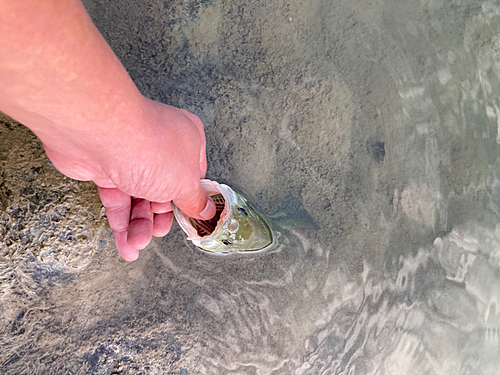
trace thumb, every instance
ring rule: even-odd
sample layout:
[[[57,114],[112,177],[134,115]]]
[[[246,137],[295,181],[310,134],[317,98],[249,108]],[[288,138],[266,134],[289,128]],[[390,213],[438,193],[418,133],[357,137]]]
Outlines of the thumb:
[[[198,184],[197,188],[190,196],[185,199],[181,200],[174,200],[173,202],[182,212],[191,217],[198,219],[206,220],[210,219],[214,216],[216,212],[216,208],[214,203],[210,197],[202,188],[200,184]]]

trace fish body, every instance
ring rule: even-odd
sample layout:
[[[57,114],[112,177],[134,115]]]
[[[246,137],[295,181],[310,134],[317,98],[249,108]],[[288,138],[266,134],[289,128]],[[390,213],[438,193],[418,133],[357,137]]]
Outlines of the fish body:
[[[191,218],[174,206],[174,214],[177,221],[187,235],[187,239],[200,248],[209,252],[218,253],[249,252],[258,251],[273,248],[277,243],[280,233],[266,217],[255,209],[244,197],[237,193],[228,186],[204,178],[201,182],[202,187],[212,198],[216,206],[216,216],[209,220],[202,220]]]

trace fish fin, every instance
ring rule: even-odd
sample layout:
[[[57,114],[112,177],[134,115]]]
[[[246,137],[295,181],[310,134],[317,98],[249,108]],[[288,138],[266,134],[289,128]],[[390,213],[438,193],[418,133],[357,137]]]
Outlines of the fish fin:
[[[319,226],[303,206],[301,201],[291,195],[287,195],[283,200],[278,210],[272,215],[268,217],[280,227],[292,229],[302,229],[317,230],[321,228]]]

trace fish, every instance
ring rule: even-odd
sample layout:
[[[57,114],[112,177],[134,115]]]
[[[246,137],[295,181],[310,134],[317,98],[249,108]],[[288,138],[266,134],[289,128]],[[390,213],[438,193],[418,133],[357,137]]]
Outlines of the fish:
[[[174,215],[179,225],[188,236],[187,239],[203,250],[214,253],[253,252],[273,248],[277,243],[280,233],[265,216],[253,207],[242,195],[237,193],[227,185],[218,183],[204,178],[201,182],[202,188],[210,195],[216,206],[216,214],[212,219],[208,220],[195,219],[183,213],[179,208],[174,205]]]
[[[194,245],[208,252],[222,254],[244,252],[255,252],[273,249],[278,245],[284,227],[297,227],[309,229],[319,229],[312,218],[304,210],[300,211],[299,204],[287,200],[287,206],[293,208],[295,212],[293,217],[280,212],[272,216],[266,216],[254,207],[245,197],[228,186],[208,179],[202,179],[201,184],[202,188],[210,195],[216,206],[216,214],[212,219],[208,220],[195,219],[183,213],[179,208],[174,205],[174,215],[179,225]],[[295,219],[301,217],[300,223]]]

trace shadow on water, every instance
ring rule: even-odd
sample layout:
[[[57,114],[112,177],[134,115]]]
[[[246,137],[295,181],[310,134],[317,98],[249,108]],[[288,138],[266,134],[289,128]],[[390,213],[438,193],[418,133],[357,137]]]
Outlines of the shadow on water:
[[[154,240],[135,263],[126,264],[117,257],[106,234],[99,233],[102,244],[86,267],[71,269],[36,258],[33,272],[18,272],[18,281],[2,287],[0,369],[2,373],[149,374],[496,374],[499,367],[500,310],[499,263],[500,165],[498,161],[500,71],[498,41],[500,7],[493,2],[395,1],[301,1],[265,4],[245,1],[154,0],[111,2],[84,0],[87,9],[143,93],[155,99],[191,110],[202,118],[207,132],[208,178],[243,189],[265,214],[279,212],[281,207],[304,209],[320,227],[316,230],[286,229],[277,249],[251,254],[213,255],[192,247],[177,226],[166,238]]]

